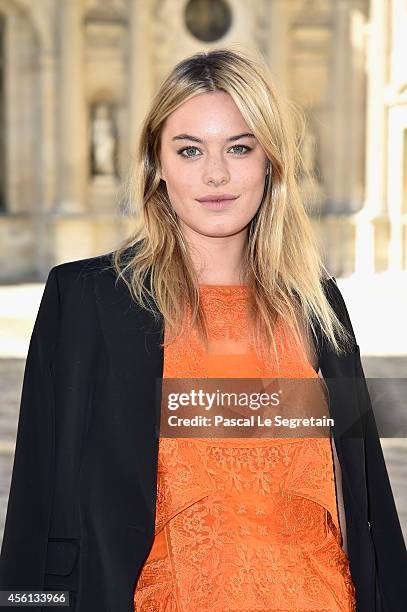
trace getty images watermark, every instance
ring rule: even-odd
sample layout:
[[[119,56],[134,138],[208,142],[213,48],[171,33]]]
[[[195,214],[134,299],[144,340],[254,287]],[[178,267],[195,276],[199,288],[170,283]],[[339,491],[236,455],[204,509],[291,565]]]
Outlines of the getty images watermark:
[[[169,379],[162,380],[162,389],[160,411],[160,437],[291,437],[295,429],[295,437],[321,437],[330,435],[330,428],[334,426],[334,420],[329,413],[327,389],[322,379],[240,379],[236,378],[220,379]]]
[[[187,437],[205,438],[242,437],[254,438],[299,437],[366,437],[373,434],[371,414],[373,409],[374,415],[380,437],[404,438],[407,434],[407,412],[404,407],[407,396],[407,379],[324,378],[319,376],[311,378],[157,378],[157,436],[170,438]]]
[[[328,427],[334,425],[334,419],[324,416],[317,418],[313,416],[307,417],[287,418],[280,414],[267,417],[262,414],[250,414],[246,416],[225,416],[216,412],[217,408],[233,408],[234,413],[243,407],[253,412],[266,407],[281,407],[282,401],[283,389],[270,393],[238,393],[223,392],[218,389],[214,392],[208,392],[203,389],[192,389],[188,392],[169,392],[166,405],[169,411],[173,412],[188,408],[193,412],[200,410],[213,413],[214,417],[201,414],[196,414],[192,416],[179,416],[175,414],[168,415],[167,422],[170,427],[190,427],[195,429],[202,427],[210,428],[215,427],[288,427],[292,429],[300,427]]]

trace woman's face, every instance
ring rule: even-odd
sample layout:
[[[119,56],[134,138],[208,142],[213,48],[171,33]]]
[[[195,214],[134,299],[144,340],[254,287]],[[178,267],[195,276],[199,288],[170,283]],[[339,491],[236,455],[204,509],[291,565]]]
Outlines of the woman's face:
[[[264,192],[267,157],[246,123],[231,96],[223,91],[197,95],[184,103],[167,118],[162,132],[160,156],[162,178],[165,182],[171,203],[179,218],[182,231],[191,237],[195,234],[211,237],[230,236],[248,231],[248,225],[258,209]],[[204,204],[198,200],[207,196],[219,196],[227,194],[235,199],[218,203]]]

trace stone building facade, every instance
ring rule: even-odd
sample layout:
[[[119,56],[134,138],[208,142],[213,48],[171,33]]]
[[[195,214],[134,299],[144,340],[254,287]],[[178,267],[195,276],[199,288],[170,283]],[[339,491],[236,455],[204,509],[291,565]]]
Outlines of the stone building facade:
[[[52,264],[99,254],[114,248],[132,229],[133,220],[121,214],[122,185],[134,157],[139,127],[156,87],[176,62],[194,52],[232,44],[257,48],[267,60],[277,85],[307,112],[308,130],[303,152],[308,164],[316,171],[316,182],[302,186],[313,194],[312,215],[330,272],[339,277],[357,273],[407,269],[407,72],[405,66],[406,1],[402,0],[37,0],[0,0],[0,280],[43,280]]]

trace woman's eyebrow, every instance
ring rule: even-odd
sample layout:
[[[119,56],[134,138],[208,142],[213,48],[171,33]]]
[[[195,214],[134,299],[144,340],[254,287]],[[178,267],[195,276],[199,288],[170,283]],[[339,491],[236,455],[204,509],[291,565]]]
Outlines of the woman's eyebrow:
[[[191,135],[185,134],[179,134],[181,135],[174,136],[171,141],[182,140],[189,140],[200,143],[205,144],[206,144],[205,141],[197,137]],[[232,142],[244,137],[255,138],[255,135],[252,133],[242,133],[237,135],[230,137],[226,139],[226,142]]]

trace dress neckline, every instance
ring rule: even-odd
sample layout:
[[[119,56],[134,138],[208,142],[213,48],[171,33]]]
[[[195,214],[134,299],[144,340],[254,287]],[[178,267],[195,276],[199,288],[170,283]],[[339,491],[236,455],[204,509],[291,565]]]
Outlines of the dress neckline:
[[[248,289],[247,285],[210,285],[202,284],[204,285],[199,285],[199,288],[208,289],[208,288],[219,289],[225,288],[240,289]]]

